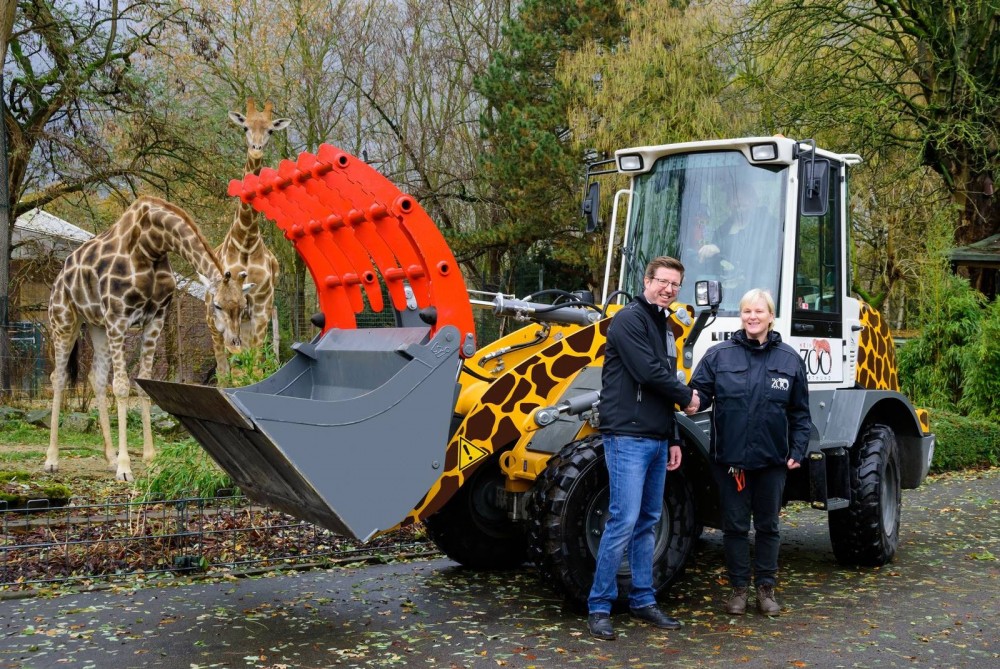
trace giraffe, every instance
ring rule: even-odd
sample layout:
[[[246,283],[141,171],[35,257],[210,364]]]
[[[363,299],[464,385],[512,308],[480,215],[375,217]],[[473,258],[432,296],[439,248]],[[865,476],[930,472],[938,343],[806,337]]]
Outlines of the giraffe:
[[[194,221],[183,209],[156,197],[143,196],[134,201],[111,228],[72,251],[55,281],[48,311],[50,333],[54,350],[54,369],[51,375],[53,398],[50,437],[44,468],[47,472],[57,472],[59,415],[64,387],[76,368],[77,342],[86,324],[94,350],[90,379],[95,394],[107,461],[119,481],[128,481],[133,479],[127,446],[126,413],[130,386],[124,349],[126,333],[132,325],[143,328],[138,376],[147,378],[151,370],[156,346],[176,284],[167,253],[177,253],[191,263],[215,296],[213,306],[227,345],[236,350],[240,345],[239,321],[246,304],[246,287],[223,267]],[[155,453],[152,441],[149,397],[139,388],[142,419],[144,460],[150,461]],[[113,371],[113,390],[117,404],[118,426],[118,451],[116,459],[112,443],[106,392],[109,369]]]
[[[264,343],[268,322],[272,321],[273,350],[277,357],[279,344],[276,312],[274,308],[274,287],[279,268],[277,259],[265,245],[252,206],[239,199],[231,227],[216,253],[225,266],[244,268],[253,287],[248,295],[248,310],[244,317],[244,338],[249,348],[255,350]],[[251,97],[247,102],[247,114],[229,111],[229,119],[244,129],[248,148],[243,175],[259,174],[262,166],[263,150],[273,132],[283,130],[291,123],[289,118],[272,119],[272,102],[266,102],[263,111],[257,111],[254,101]],[[207,317],[209,329],[212,336],[217,378],[230,374],[229,361],[221,334],[213,322],[211,305],[207,303]]]

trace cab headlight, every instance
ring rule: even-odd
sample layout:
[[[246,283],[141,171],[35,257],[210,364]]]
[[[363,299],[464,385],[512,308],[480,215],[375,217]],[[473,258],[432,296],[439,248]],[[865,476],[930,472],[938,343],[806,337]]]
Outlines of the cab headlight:
[[[619,169],[622,171],[637,171],[642,169],[643,165],[643,161],[641,155],[632,154],[619,156]]]

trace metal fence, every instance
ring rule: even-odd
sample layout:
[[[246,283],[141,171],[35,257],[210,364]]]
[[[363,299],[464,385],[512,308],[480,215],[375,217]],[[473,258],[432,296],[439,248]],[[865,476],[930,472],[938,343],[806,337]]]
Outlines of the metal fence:
[[[83,583],[205,572],[233,573],[371,560],[403,556],[433,555],[436,551],[417,528],[397,531],[362,545],[282,513],[253,504],[238,494],[209,498],[189,498],[149,502],[112,498],[102,504],[51,506],[48,500],[35,500],[18,509],[7,508],[6,502],[0,502],[0,586],[10,589],[28,589],[46,584]]]

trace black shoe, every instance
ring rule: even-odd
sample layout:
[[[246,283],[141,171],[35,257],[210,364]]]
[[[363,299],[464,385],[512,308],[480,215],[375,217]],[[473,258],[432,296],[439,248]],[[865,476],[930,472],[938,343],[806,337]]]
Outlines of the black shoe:
[[[616,636],[611,623],[609,614],[605,613],[593,613],[588,616],[588,629],[591,635],[595,638],[605,640],[615,640]]]
[[[682,623],[675,618],[665,615],[655,604],[637,609],[631,609],[630,612],[632,617],[663,629],[675,630],[682,628]]]

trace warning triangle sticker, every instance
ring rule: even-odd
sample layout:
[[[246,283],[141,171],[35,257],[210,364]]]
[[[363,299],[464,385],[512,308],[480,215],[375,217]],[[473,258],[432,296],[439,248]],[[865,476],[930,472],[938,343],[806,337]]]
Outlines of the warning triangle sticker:
[[[463,470],[490,454],[488,450],[474,444],[463,437],[460,437],[459,444],[459,470]]]

